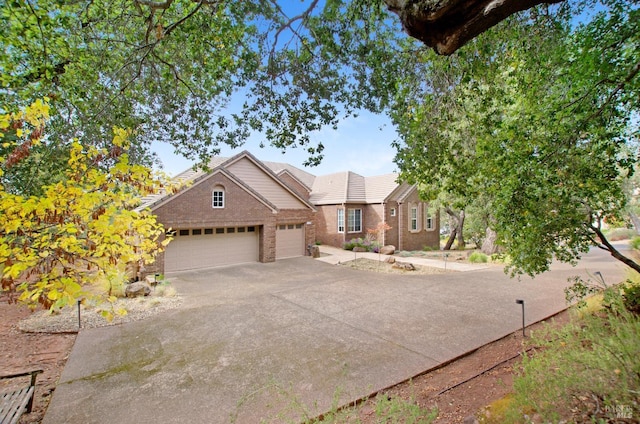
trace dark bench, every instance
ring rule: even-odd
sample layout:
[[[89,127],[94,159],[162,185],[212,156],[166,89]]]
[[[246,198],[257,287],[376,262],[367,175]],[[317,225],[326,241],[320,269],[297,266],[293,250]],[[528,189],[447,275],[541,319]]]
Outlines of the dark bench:
[[[27,372],[15,374],[0,376],[0,380],[31,376],[30,385],[15,390],[2,393],[0,399],[0,424],[13,424],[17,423],[22,414],[26,412],[31,412],[33,401],[37,374],[42,373],[41,369]]]

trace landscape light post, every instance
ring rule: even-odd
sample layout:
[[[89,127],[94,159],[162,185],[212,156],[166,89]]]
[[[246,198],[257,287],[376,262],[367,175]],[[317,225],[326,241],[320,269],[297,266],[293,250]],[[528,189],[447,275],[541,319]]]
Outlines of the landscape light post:
[[[80,331],[81,327],[81,299],[78,299],[77,302],[77,308],[78,324],[78,328]]]
[[[516,304],[520,304],[522,307],[522,331],[523,337],[526,337],[525,330],[525,304],[524,300],[520,299],[516,299]]]

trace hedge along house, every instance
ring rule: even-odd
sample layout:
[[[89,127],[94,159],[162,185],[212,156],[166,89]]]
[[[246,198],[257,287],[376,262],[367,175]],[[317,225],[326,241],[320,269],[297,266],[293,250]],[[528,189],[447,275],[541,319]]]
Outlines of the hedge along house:
[[[308,201],[310,185],[314,178],[311,174],[284,164],[271,163],[272,169],[245,151],[231,158],[214,158],[209,165],[210,172],[188,170],[174,178],[189,185],[174,194],[161,194],[145,198],[139,209],[149,208],[174,237],[153,265],[147,267],[145,273],[181,271],[253,262],[272,262],[278,259],[305,255],[307,245],[315,241],[315,221],[316,209]]]
[[[381,243],[385,245],[393,245],[399,250],[421,250],[425,247],[439,249],[439,215],[438,210],[421,201],[416,186],[397,182],[398,174],[391,174],[369,177],[364,177],[352,172],[343,172],[317,177],[314,181],[309,201],[319,210],[316,216],[316,239],[321,243],[339,247],[345,242],[355,238],[365,237],[369,229],[374,229],[381,223],[387,224],[391,228],[383,232]]]

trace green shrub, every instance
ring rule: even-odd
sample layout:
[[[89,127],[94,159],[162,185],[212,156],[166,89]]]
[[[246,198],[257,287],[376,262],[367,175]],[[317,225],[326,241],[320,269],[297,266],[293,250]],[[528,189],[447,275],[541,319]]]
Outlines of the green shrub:
[[[469,262],[474,263],[487,263],[488,259],[487,255],[481,252],[473,252],[469,257]]]
[[[508,265],[511,261],[511,259],[509,255],[505,253],[495,253],[490,256],[490,258],[491,262],[496,263],[500,263]]]
[[[636,236],[631,239],[630,244],[631,248],[636,250],[640,250],[640,236]]]
[[[627,286],[624,287],[623,292],[623,300],[625,308],[629,311],[636,314],[640,314],[640,284],[633,284],[629,280]]]
[[[571,323],[558,330],[548,329],[532,337],[531,341],[536,347],[534,356],[524,355],[520,374],[514,380],[514,401],[510,406],[505,422],[521,422],[524,415],[540,417],[540,422],[616,422],[620,418],[634,418],[640,416],[640,405],[637,400],[637,395],[640,391],[640,384],[637,354],[640,350],[640,317],[624,309],[618,290],[609,289],[607,294],[615,306],[585,315],[580,320],[575,314]]]

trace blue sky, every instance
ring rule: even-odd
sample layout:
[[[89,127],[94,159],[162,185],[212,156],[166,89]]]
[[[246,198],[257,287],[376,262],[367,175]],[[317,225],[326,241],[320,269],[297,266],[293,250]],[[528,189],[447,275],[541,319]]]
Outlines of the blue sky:
[[[390,144],[398,138],[389,118],[382,115],[376,115],[361,110],[358,117],[343,120],[336,131],[329,127],[309,135],[313,143],[321,142],[324,147],[324,159],[319,166],[306,168],[302,165],[308,156],[303,148],[287,149],[285,153],[271,146],[262,134],[254,133],[242,147],[233,150],[222,145],[220,156],[230,157],[244,150],[249,151],[260,160],[280,162],[285,162],[305,170],[315,175],[323,175],[344,171],[352,171],[364,176],[371,176],[397,172],[397,168],[393,162],[395,150]],[[171,145],[160,143],[152,147],[163,163],[164,171],[171,175],[175,175],[196,164],[175,153]],[[296,2],[287,0],[280,2],[283,10],[289,17],[298,15],[309,7],[311,0],[300,0]],[[242,100],[242,89],[234,93],[229,105],[229,110],[239,111]],[[285,43],[291,33],[284,31],[281,35],[281,43]],[[321,0],[313,13],[317,14],[324,6],[324,0]],[[258,147],[262,141],[265,147]],[[390,13],[390,18],[395,19],[394,15]]]
[[[260,160],[281,162],[285,162],[305,170],[315,175],[322,175],[349,170],[364,176],[379,175],[398,171],[393,161],[395,150],[390,144],[398,137],[388,117],[381,115],[376,115],[362,111],[358,117],[343,120],[336,131],[329,127],[311,135],[311,141],[316,142],[320,141],[324,146],[324,158],[320,166],[306,168],[302,165],[307,157],[305,150],[300,148],[289,148],[283,155],[281,150],[270,146],[262,134],[253,134],[249,140],[241,147],[233,150],[226,146],[221,149],[221,156],[230,157],[244,150],[249,151]],[[190,161],[179,155],[174,154],[172,146],[164,143],[159,143],[152,147],[163,163],[164,171],[173,176],[193,166],[196,162]],[[264,149],[259,147],[261,140],[265,145]]]

